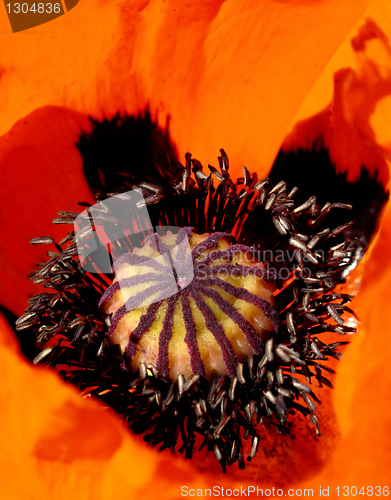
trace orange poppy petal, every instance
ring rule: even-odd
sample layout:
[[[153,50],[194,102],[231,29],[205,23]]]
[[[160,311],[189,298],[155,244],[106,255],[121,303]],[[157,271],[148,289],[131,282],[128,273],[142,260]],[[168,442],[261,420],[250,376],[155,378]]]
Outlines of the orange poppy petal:
[[[46,235],[53,235],[59,242],[65,235],[64,226],[54,226],[51,221],[57,214],[58,210],[80,211],[79,201],[88,201],[93,203],[94,199],[84,177],[81,157],[75,145],[82,128],[88,130],[89,122],[87,118],[75,112],[60,108],[48,107],[37,110],[19,122],[6,134],[0,138],[0,198],[1,202],[0,247],[0,259],[2,271],[2,286],[0,290],[0,303],[19,316],[27,306],[26,300],[28,296],[38,293],[37,288],[27,277],[36,268],[36,262],[46,261],[47,246],[30,246],[29,238]]]
[[[334,404],[342,431],[342,438],[335,450],[333,458],[320,474],[301,486],[314,488],[315,492],[319,491],[319,486],[330,487],[330,497],[337,497],[335,487],[339,486],[341,495],[343,486],[356,486],[358,491],[363,487],[372,487],[375,494],[375,486],[389,486],[390,473],[388,465],[391,459],[391,449],[389,439],[391,420],[389,413],[389,404],[391,393],[389,378],[389,366],[391,355],[391,346],[389,341],[391,329],[386,317],[391,297],[391,254],[389,246],[391,235],[391,209],[389,205],[384,216],[381,229],[369,259],[362,266],[363,279],[361,289],[353,304],[361,322],[359,331],[346,351],[338,371],[334,400]]]
[[[391,269],[391,209],[388,205],[382,219],[381,227],[373,245],[354,276],[362,276],[360,291],[352,304],[361,322],[359,332],[348,347],[338,370],[334,400],[334,404],[342,436],[333,456],[333,460],[315,477],[301,486],[314,488],[314,492],[319,491],[319,485],[330,486],[330,496],[336,496],[336,487],[350,486],[365,487],[389,485],[389,463],[391,456],[389,440],[391,421],[388,410],[390,393],[388,370],[391,348],[388,340],[391,332],[387,319],[390,297]],[[388,153],[389,127],[391,116],[381,107],[390,92],[390,81],[391,61],[389,55],[389,43],[383,32],[371,21],[367,21],[354,39],[353,48],[358,60],[356,72],[350,69],[342,70],[336,76],[334,105],[297,125],[286,141],[285,146],[306,147],[321,133],[337,165],[347,171],[351,179],[355,178],[362,164],[366,165],[373,174],[377,174],[386,187],[389,183],[389,166],[380,153]],[[370,12],[381,23],[383,28],[387,27],[384,5],[380,9],[372,8]],[[304,105],[302,111],[316,103],[313,94]],[[327,82],[321,81],[316,92]]]
[[[240,166],[244,160],[251,169],[268,169],[279,147],[289,124],[303,98],[348,31],[364,12],[370,0],[328,0],[320,2],[315,0],[241,2],[234,0],[181,5],[178,0],[104,2],[98,5],[92,0],[83,0],[70,12],[46,25],[54,31],[50,34],[39,27],[12,36],[12,43],[4,45],[0,58],[3,91],[7,97],[2,101],[2,121],[0,133],[4,133],[16,121],[41,106],[60,105],[98,116],[114,114],[119,110],[136,113],[150,103],[152,112],[158,111],[162,124],[171,115],[172,133],[178,143],[181,155],[190,149],[204,162],[215,158],[220,147],[224,147],[231,156],[232,163]],[[9,29],[8,21],[4,15],[0,27],[3,31]],[[25,43],[29,44],[29,57],[25,57]]]
[[[113,5],[106,3],[99,9],[92,0],[84,0],[68,13],[51,22],[53,33],[42,31],[42,26],[12,36],[12,43],[4,45],[1,56],[3,102],[0,132],[5,132],[18,120],[22,120],[0,142],[2,154],[0,158],[2,213],[1,237],[5,244],[0,250],[1,261],[5,263],[4,286],[0,293],[0,302],[19,315],[25,307],[24,297],[34,289],[25,278],[42,257],[42,249],[28,250],[27,243],[32,236],[54,233],[49,221],[57,214],[49,208],[73,210],[77,201],[92,199],[82,176],[80,157],[73,145],[81,129],[89,126],[83,114],[109,115],[118,111],[137,112],[149,103],[153,112],[157,111],[162,122],[170,115],[172,131],[182,155],[189,149],[203,161],[213,161],[222,145],[230,153],[231,163],[238,172],[244,159],[250,169],[265,173],[278,149],[289,123],[305,94],[348,30],[364,10],[369,0],[352,1],[341,4],[340,0],[248,3],[211,1],[200,9],[199,5],[179,9],[175,1]],[[34,217],[29,220],[27,230],[24,217],[31,209],[31,193],[45,191],[44,185],[49,186],[34,207]],[[33,111],[42,106],[58,104],[71,107],[76,112],[41,110]],[[9,29],[5,15],[0,22],[1,31]],[[18,206],[7,202],[18,192]],[[28,38],[29,57],[25,57],[24,47]],[[25,118],[30,112],[39,113]]]
[[[14,438],[8,455],[1,457],[2,463],[0,469],[3,475],[0,482],[0,487],[6,487],[10,498],[30,498],[32,487],[37,497],[58,498],[84,498],[89,496],[96,498],[111,498],[119,494],[133,496],[140,498],[153,498],[158,490],[160,498],[179,498],[179,487],[182,481],[189,481],[193,478],[193,486],[202,487],[207,483],[212,486],[213,480],[203,476],[196,476],[190,464],[184,464],[179,461],[174,462],[166,456],[159,456],[144,447],[138,445],[138,440],[131,440],[128,434],[110,413],[104,414],[93,405],[79,398],[75,392],[60,382],[46,370],[34,368],[22,361],[18,354],[2,347],[0,351],[0,361],[4,367],[5,376],[1,386],[6,410],[5,424],[2,436],[3,443],[10,443],[10,435]],[[383,328],[381,339],[386,336],[387,330],[380,322],[382,308],[386,308],[388,295],[386,284],[389,280],[389,268],[381,268],[386,281],[375,282],[372,291],[367,291],[358,298],[359,312],[363,312],[365,328],[372,333],[358,337],[344,360],[344,366],[352,371],[357,382],[357,392],[351,406],[352,425],[345,429],[344,437],[329,467],[311,482],[315,487],[319,485],[318,479],[330,484],[338,479],[348,482],[365,477],[365,481],[372,480],[385,481],[386,467],[376,467],[377,460],[366,467],[364,459],[356,459],[364,445],[370,454],[380,450],[381,458],[390,458],[385,449],[386,444],[382,439],[383,433],[388,428],[388,421],[383,419],[377,430],[372,430],[378,421],[378,409],[384,413],[387,404],[374,391],[369,397],[370,406],[363,408],[361,393],[373,390],[374,375],[378,373],[378,369],[386,368],[386,355],[377,357],[376,338],[373,334],[373,328]],[[224,139],[223,145],[229,150],[229,140],[233,141],[232,122],[237,126],[239,142],[237,148],[232,141],[233,152],[237,159],[244,156],[245,140],[240,136],[245,134],[245,129],[249,130],[247,138],[250,144],[254,144],[253,149],[249,151],[257,160],[257,165],[260,158],[266,167],[278,145],[276,137],[282,137],[287,123],[281,116],[284,105],[289,99],[285,96],[287,85],[283,85],[280,67],[270,61],[270,71],[270,103],[278,97],[272,91],[274,73],[271,69],[275,69],[276,86],[281,94],[281,104],[275,108],[277,112],[270,118],[270,138],[267,131],[266,136],[270,141],[270,145],[258,152],[254,134],[259,130],[263,131],[266,122],[261,124],[258,129],[254,128],[257,121],[255,115],[260,112],[258,108],[252,117],[251,109],[240,113],[240,107],[235,102],[226,109],[223,108],[223,97],[217,96],[216,89],[212,84],[215,77],[221,83],[231,68],[223,68],[218,72],[211,67],[206,73],[210,75],[208,80],[215,92],[216,103],[220,99],[219,105],[223,111],[212,121],[213,113],[209,115],[206,110],[195,108],[194,102],[183,104],[183,111],[189,109],[195,111],[180,121],[172,122],[174,136],[179,135],[181,147],[189,147],[198,145],[202,155],[208,153],[208,160],[211,156],[206,144],[207,132],[220,141]],[[299,7],[307,15],[306,22],[310,21],[316,9],[317,15],[323,12],[322,22],[327,23],[327,7],[338,8],[339,4],[330,1],[326,3],[318,2],[294,2],[290,5],[275,2],[275,6],[270,4],[274,11],[267,11],[266,7],[262,12],[277,13],[283,4],[289,12],[300,12]],[[171,74],[167,68],[162,74],[172,77],[173,87],[166,86],[164,95],[167,99],[167,108],[160,107],[164,113],[171,112],[175,120],[179,120],[179,112],[176,108],[174,90],[178,90],[177,99],[183,102],[180,83],[186,80],[188,73],[176,75],[171,66]],[[224,28],[228,30],[227,21],[224,26],[222,21],[232,18],[228,15],[233,4],[226,2],[214,19],[218,19],[220,24],[215,25],[216,21],[211,22],[202,39],[195,44],[195,48],[202,46],[206,36],[212,48],[218,46],[216,33],[225,33]],[[292,95],[293,105],[287,108],[286,121],[292,115],[308,87],[310,79],[315,77],[316,71],[311,68],[304,74],[303,85],[295,80],[292,85],[294,89],[298,88],[298,95]],[[23,65],[29,63],[21,63],[22,73],[30,84],[16,86],[21,95],[26,95],[31,98],[30,103],[48,103],[41,95],[34,97],[28,89],[32,80],[41,81],[42,75],[30,76]],[[75,156],[71,145],[74,141],[76,122],[81,126],[86,126],[85,118],[73,114],[71,129],[64,142],[72,151],[65,165],[71,165],[71,158]],[[125,107],[130,106],[122,95],[123,88],[119,83],[117,93],[111,104],[115,108],[116,102]],[[206,81],[191,88],[205,90],[205,102],[212,101],[213,92],[207,90]],[[109,90],[101,89],[101,104],[111,92],[110,72],[106,76]],[[262,91],[261,85],[248,85],[248,95],[255,95]],[[158,41],[167,36],[169,32],[155,27],[157,35],[151,40]],[[375,312],[380,311],[375,318],[365,304],[372,303],[374,298],[378,301]],[[251,42],[248,48],[252,50],[257,46],[256,33],[251,37],[246,29],[245,35]],[[215,132],[215,124],[219,121],[224,122],[226,128],[222,128],[222,135],[218,138]],[[83,101],[86,93],[82,83],[78,110],[85,111]],[[51,49],[46,48],[45,57],[55,65],[54,56],[54,46],[52,55]],[[323,65],[332,52],[329,45],[326,52],[319,55]],[[69,18],[69,27],[71,24],[70,16],[79,12],[77,7],[71,13],[57,20],[57,24]],[[347,11],[346,20],[348,25],[350,17],[349,11],[353,6],[346,2],[341,8]],[[337,42],[332,38],[335,31],[340,37],[339,27],[331,29],[329,34],[334,48]],[[80,191],[80,176],[75,185],[75,192],[88,195],[88,189]],[[164,10],[163,20],[177,19],[172,12]],[[387,394],[386,378],[379,383],[380,389]],[[211,51],[206,59],[209,63],[218,52],[217,47],[215,52]],[[146,7],[141,18],[146,25],[148,18],[148,11]],[[274,36],[273,28],[265,22],[263,28]],[[108,15],[106,28],[117,24]],[[251,21],[250,13],[243,9],[243,19]],[[27,128],[27,132],[18,144],[23,144],[32,130]],[[145,34],[136,39],[145,44],[149,36]],[[140,19],[133,10],[134,20],[134,31]],[[198,124],[204,126],[201,130],[205,131],[205,137],[197,136],[200,129]],[[106,49],[100,40],[96,45],[106,54]],[[92,71],[90,76],[87,70],[86,82],[93,82]],[[106,441],[106,429],[110,429],[110,443]],[[362,350],[358,343],[361,338],[367,350]],[[44,45],[42,40],[36,44],[36,50]],[[281,24],[289,31],[289,23],[285,21]],[[95,113],[99,111],[99,105],[93,102]],[[115,61],[111,63],[110,67],[120,68]],[[75,72],[82,57],[75,61]],[[53,70],[45,69],[48,79]],[[341,460],[347,461],[346,467],[341,468]],[[289,53],[287,50],[287,67],[290,67]],[[365,358],[369,352],[373,365]],[[190,122],[198,117],[197,127]],[[174,56],[173,61],[181,60],[178,54]],[[229,109],[238,113],[232,118]],[[39,162],[34,161],[33,168],[39,167]],[[127,60],[128,55],[122,51],[123,59]],[[115,12],[112,7],[107,7],[109,13]],[[366,368],[362,371],[362,362],[366,362]],[[7,119],[17,113],[14,109]],[[361,8],[364,3],[354,2]],[[237,95],[227,93],[232,99]],[[23,469],[16,466],[23,462]],[[291,74],[298,75],[297,68]],[[10,96],[15,104],[12,90]],[[69,77],[66,69],[65,81]],[[237,92],[244,87],[238,85]],[[64,118],[62,109],[60,122]],[[63,202],[68,199],[65,192]],[[82,439],[84,444],[76,446]],[[58,136],[55,144],[60,145]],[[237,26],[238,21],[234,20],[233,25]],[[245,26],[254,27],[250,22]],[[265,105],[266,116],[269,108]],[[168,54],[163,50],[166,60]],[[373,251],[375,257],[380,253]],[[189,125],[190,129],[186,130],[185,125]],[[37,35],[39,41],[43,35]],[[92,51],[92,60],[96,52]],[[238,73],[242,67],[238,64]],[[46,129],[50,133],[49,123]],[[13,151],[14,143],[9,150]],[[213,151],[217,147],[213,143]],[[186,146],[185,139],[190,143]],[[234,45],[239,47],[239,41]],[[281,54],[279,45],[279,50],[276,54]],[[292,57],[298,57],[295,52]],[[145,77],[140,82],[149,79]],[[3,331],[5,326],[0,324]],[[115,34],[115,41],[119,40]],[[235,73],[235,80],[239,77]],[[237,56],[234,50],[232,55]],[[370,427],[367,422],[373,423]],[[54,100],[53,93],[50,98]],[[331,20],[334,16],[328,16]],[[167,26],[173,26],[169,22]],[[307,76],[311,77],[307,82]],[[85,5],[90,3],[86,0]],[[77,33],[75,37],[79,40]],[[287,42],[288,38],[283,38]],[[196,55],[196,50],[192,48]]]
[[[0,314],[0,363],[2,367],[2,382],[0,386],[2,421],[0,428],[0,439],[2,446],[0,457],[0,495],[6,499],[49,498],[65,499],[76,498],[111,499],[125,495],[130,498],[150,499],[160,489],[159,499],[177,498],[179,490],[176,480],[180,478],[193,488],[205,484],[204,478],[191,471],[191,464],[175,460],[169,455],[161,455],[145,446],[142,440],[132,437],[116,416],[108,411],[104,411],[91,400],[82,399],[77,391],[59,380],[57,376],[48,369],[31,365],[24,360],[15,345],[9,345],[14,334]]]
[[[387,151],[387,128],[383,122],[386,112],[383,104],[391,95],[391,54],[388,38],[372,20],[367,20],[352,41],[352,45],[357,60],[358,70],[347,68],[338,71],[334,76],[334,95],[331,103],[323,110],[314,116],[297,124],[284,142],[283,150],[311,149],[318,138],[329,151],[331,159],[335,165],[337,171],[347,172],[349,181],[355,182],[359,177],[363,166],[383,184],[387,189],[389,182],[389,168],[383,154]]]

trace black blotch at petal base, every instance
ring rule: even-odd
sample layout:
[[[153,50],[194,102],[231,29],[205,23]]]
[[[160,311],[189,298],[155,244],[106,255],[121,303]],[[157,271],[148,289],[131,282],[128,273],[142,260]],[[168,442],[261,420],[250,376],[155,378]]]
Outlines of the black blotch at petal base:
[[[345,235],[350,238],[356,247],[364,251],[373,237],[378,225],[379,216],[384,205],[388,201],[389,194],[375,176],[371,177],[364,164],[359,178],[356,182],[348,182],[346,173],[338,173],[330,158],[328,150],[323,147],[319,148],[317,142],[311,151],[301,150],[287,152],[280,150],[268,176],[272,185],[284,178],[288,191],[296,185],[299,189],[295,196],[296,203],[303,203],[311,196],[315,195],[319,204],[323,207],[326,202],[334,203],[342,201],[353,206],[352,211],[339,211],[331,212],[327,218],[327,225],[336,226],[352,221],[352,226],[345,231]]]
[[[91,132],[82,134],[77,145],[83,159],[84,173],[87,181],[94,192],[121,192],[131,189],[124,184],[124,180],[133,185],[142,181],[157,182],[161,185],[168,184],[169,179],[165,179],[164,171],[166,154],[175,160],[177,156],[176,148],[170,140],[169,131],[169,119],[164,130],[151,116],[149,108],[137,116],[122,115],[118,114],[111,118],[99,121],[89,118],[93,126]]]

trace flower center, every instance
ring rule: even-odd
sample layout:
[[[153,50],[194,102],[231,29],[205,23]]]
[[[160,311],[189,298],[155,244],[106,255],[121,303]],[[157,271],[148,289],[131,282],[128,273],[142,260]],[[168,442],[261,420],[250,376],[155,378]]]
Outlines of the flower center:
[[[176,381],[180,374],[186,377],[196,374],[210,379],[218,375],[236,376],[238,363],[246,361],[250,355],[264,355],[264,344],[274,331],[278,331],[278,315],[273,306],[272,292],[276,289],[274,274],[266,271],[263,264],[258,262],[251,247],[236,244],[232,235],[222,232],[198,235],[189,228],[183,228],[176,235],[170,232],[162,236],[154,234],[146,238],[142,247],[120,257],[115,265],[115,279],[100,301],[100,305],[106,314],[111,316],[111,326],[107,334],[111,343],[118,344],[124,357],[125,366],[134,371],[140,369],[140,365],[152,366],[162,375]]]

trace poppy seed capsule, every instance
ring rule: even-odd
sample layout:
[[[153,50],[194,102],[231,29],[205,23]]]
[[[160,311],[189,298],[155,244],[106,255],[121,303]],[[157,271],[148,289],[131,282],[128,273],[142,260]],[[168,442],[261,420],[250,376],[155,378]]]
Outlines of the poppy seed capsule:
[[[170,232],[161,237],[156,234],[147,237],[142,247],[121,256],[115,264],[115,280],[102,297],[100,304],[106,314],[111,315],[111,326],[107,334],[111,343],[118,344],[124,357],[124,366],[136,372],[142,363],[153,365],[161,375],[176,381],[180,373],[186,377],[196,374],[210,379],[215,375],[235,376],[238,363],[246,360],[250,355],[263,355],[264,343],[278,327],[278,315],[274,308],[272,293],[276,288],[274,276],[265,270],[264,265],[256,260],[252,248],[237,244],[229,233],[196,234],[189,228],[182,228],[176,236]]]

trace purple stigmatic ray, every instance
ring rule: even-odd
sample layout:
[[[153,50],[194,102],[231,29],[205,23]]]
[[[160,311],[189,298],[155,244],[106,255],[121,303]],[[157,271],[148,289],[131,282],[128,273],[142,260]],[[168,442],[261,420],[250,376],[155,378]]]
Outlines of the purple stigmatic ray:
[[[169,375],[169,363],[168,346],[172,336],[174,319],[174,314],[177,303],[177,296],[175,295],[167,299],[167,308],[162,327],[162,331],[159,340],[159,347],[157,363],[156,367],[160,374],[167,376]]]
[[[222,232],[216,232],[210,234],[207,239],[203,241],[196,246],[193,251],[193,259],[195,259],[205,251],[209,249],[217,247],[218,241],[222,239],[227,239],[231,243],[235,242],[235,238],[231,234]]]
[[[163,302],[167,305],[160,332],[155,332],[151,342],[158,342],[157,370],[163,376],[169,376],[169,343],[173,335],[175,308],[181,302],[185,330],[184,340],[187,346],[192,373],[205,377],[205,367],[202,361],[197,339],[198,331],[189,297],[194,301],[197,308],[203,315],[206,327],[213,335],[220,348],[223,361],[230,376],[235,376],[238,361],[235,351],[227,337],[223,327],[204,298],[212,299],[220,310],[236,324],[245,335],[248,343],[254,354],[262,355],[264,351],[264,344],[258,332],[240,312],[216,290],[216,286],[231,296],[254,305],[272,322],[277,333],[279,328],[278,313],[269,302],[241,287],[237,287],[219,277],[223,272],[233,276],[243,276],[254,275],[268,282],[276,282],[274,274],[256,266],[241,264],[232,264],[232,260],[238,253],[252,254],[253,248],[236,244],[232,235],[220,232],[212,234],[190,251],[188,242],[191,238],[191,228],[182,228],[176,237],[174,250],[166,246],[164,238],[157,235],[150,235],[145,240],[156,247],[159,257],[163,251],[165,260],[170,266],[162,265],[151,257],[145,258],[141,255],[125,254],[118,262],[126,263],[131,266],[148,265],[153,271],[123,279],[111,286],[102,297],[101,304],[107,304],[122,287],[128,288],[145,283],[152,285],[136,293],[121,307],[114,314],[108,336],[111,336],[126,313],[156,292],[161,292],[157,302],[152,303],[141,317],[137,326],[130,335],[129,341],[125,351],[125,358],[129,367],[132,358],[136,355],[141,338],[148,334]],[[226,238],[233,246],[224,250],[218,250],[218,242]],[[226,264],[215,264],[216,260],[227,260]],[[189,280],[190,271],[194,271],[194,278]],[[209,251],[207,255],[202,254]]]
[[[235,322],[246,336],[247,341],[255,354],[261,355],[264,350],[264,344],[259,336],[259,334],[249,322],[238,311],[230,302],[225,299],[215,290],[211,288],[203,287],[200,289],[200,293],[212,299],[218,306],[231,320]]]
[[[177,250],[174,261],[174,264],[177,268],[178,273],[185,272],[188,270],[189,266],[193,266],[193,258],[192,253],[190,250],[189,243],[191,236],[189,237],[186,233],[185,237],[180,231],[177,237],[176,242]]]
[[[153,323],[156,318],[156,314],[161,305],[161,302],[155,302],[148,307],[146,313],[141,316],[140,321],[138,325],[131,335],[125,351],[125,356],[130,360],[135,356],[138,346],[138,344],[144,334],[149,331]]]
[[[144,240],[144,244],[147,243],[157,252],[162,255],[166,255],[168,253],[168,249],[165,244],[161,238],[157,233],[153,233],[153,234],[147,236]]]
[[[153,294],[159,291],[163,291],[164,298],[167,297],[166,292],[167,287],[163,283],[159,283],[146,289],[131,297],[126,301],[124,305],[119,308],[115,313],[112,319],[112,324],[110,328],[107,333],[109,337],[113,334],[118,325],[119,321],[124,317],[126,313],[132,310],[137,309],[142,302],[148,298]],[[159,300],[155,302],[161,302]]]
[[[200,354],[197,341],[197,328],[193,316],[187,293],[183,293],[181,296],[182,309],[186,332],[185,338],[184,340],[188,347],[188,351],[190,356],[190,360],[191,366],[193,373],[205,377],[205,369]]]
[[[146,266],[151,267],[157,271],[166,272],[170,272],[169,262],[165,259],[166,261],[164,265],[156,260],[146,256],[140,255],[133,253],[129,252],[124,254],[118,258],[114,265],[114,270],[116,270],[121,264],[126,263],[130,265],[137,266]],[[164,253],[162,257],[165,257]]]
[[[213,332],[213,334],[221,350],[224,362],[226,366],[229,376],[234,377],[236,374],[237,359],[236,354],[233,348],[225,334],[225,332],[222,326],[218,321],[215,315],[198,292],[198,290],[193,290],[189,293],[195,301],[198,308],[201,312],[205,320],[205,324],[209,331]]]
[[[112,299],[115,293],[123,288],[127,288],[143,283],[147,283],[157,281],[163,281],[167,280],[166,274],[147,273],[133,276],[128,278],[124,278],[114,283],[106,290],[101,299],[99,303],[99,307],[108,302]]]
[[[276,332],[280,331],[279,330],[279,317],[277,312],[268,301],[250,292],[242,287],[236,287],[225,281],[219,278],[208,278],[203,281],[203,286],[212,286],[214,285],[219,287],[228,293],[239,299],[244,300],[254,305],[259,308],[264,315],[273,323]]]

